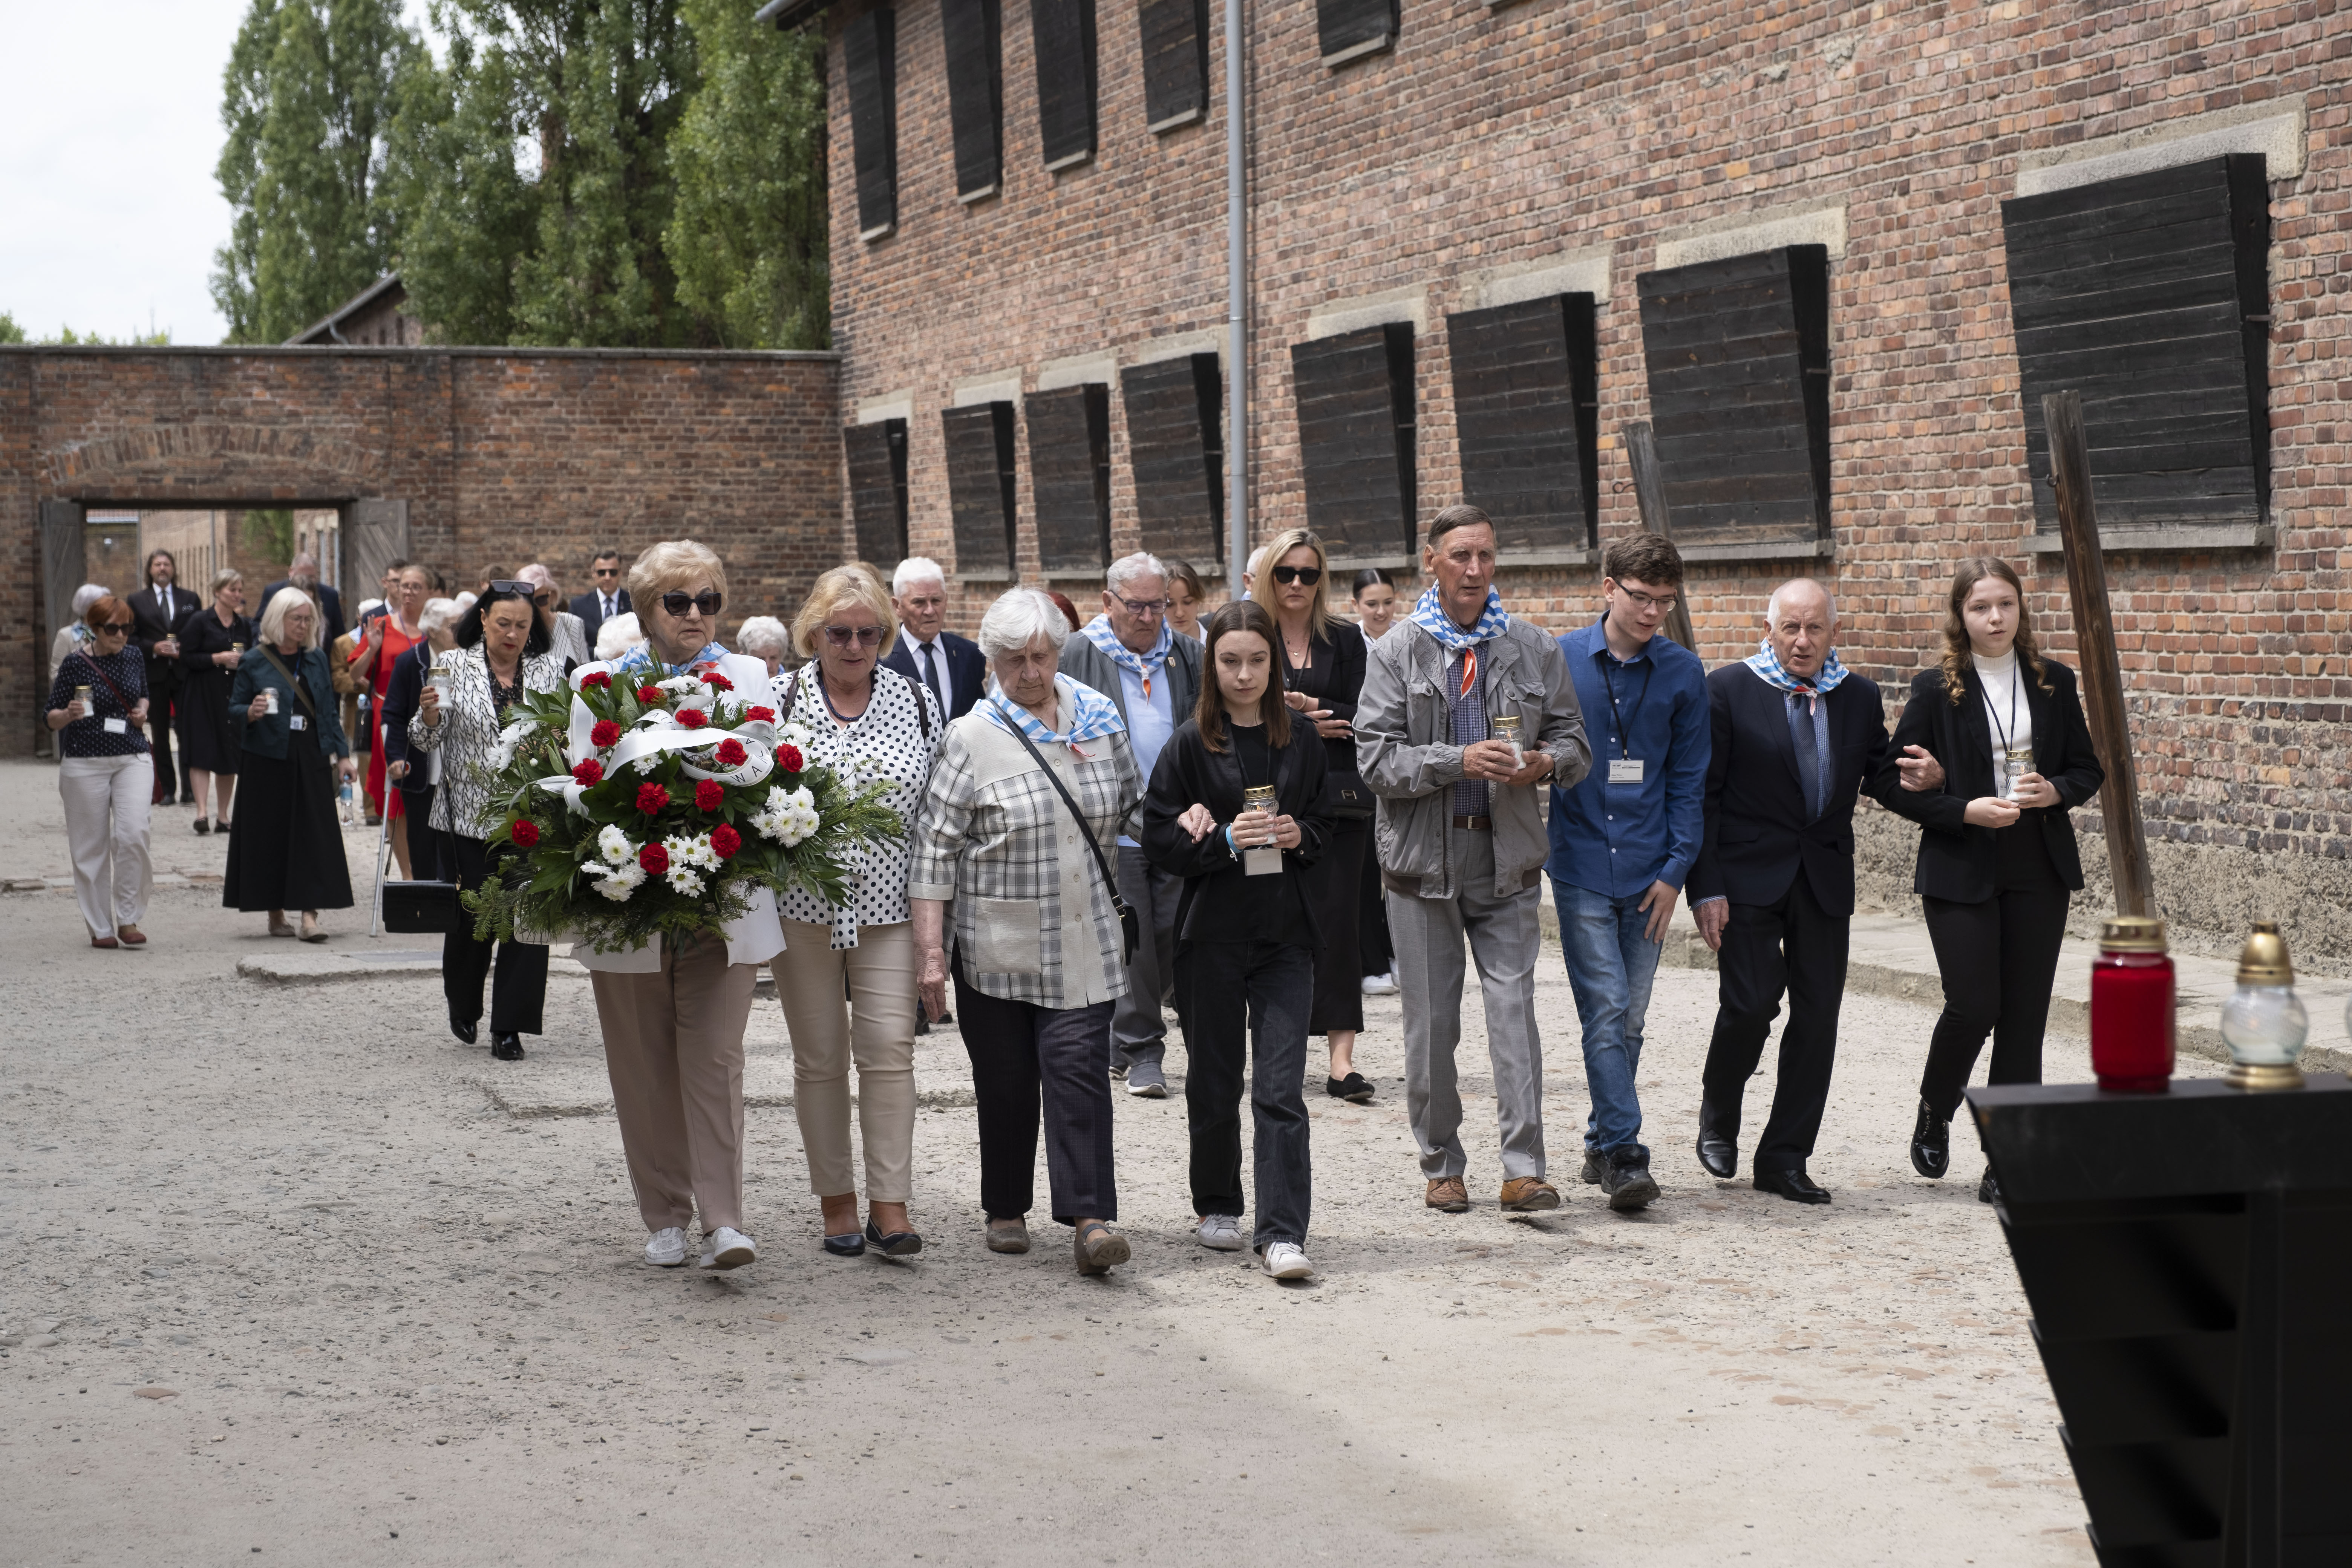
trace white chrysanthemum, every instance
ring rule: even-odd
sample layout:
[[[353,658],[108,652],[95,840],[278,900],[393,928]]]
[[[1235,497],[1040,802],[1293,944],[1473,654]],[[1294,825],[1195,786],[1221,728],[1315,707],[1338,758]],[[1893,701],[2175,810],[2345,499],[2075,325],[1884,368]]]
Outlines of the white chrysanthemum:
[[[516,745],[511,742],[501,741],[493,747],[488,761],[489,769],[495,773],[504,772],[513,764],[516,753]]]
[[[599,852],[605,862],[612,866],[617,867],[633,862],[637,848],[616,825],[606,825],[599,833],[597,841]]]
[[[805,750],[813,740],[812,731],[797,721],[787,721],[779,729],[778,741],[780,744],[788,743]]]
[[[720,868],[722,861],[712,844],[709,835],[706,833],[698,835],[672,835],[663,842],[673,866],[695,867],[714,871]]]
[[[673,889],[684,896],[698,896],[704,890],[704,880],[698,871],[688,866],[673,863],[667,874],[667,879]]]
[[[702,692],[705,689],[704,682],[697,676],[677,676],[663,680],[657,683],[660,689],[674,695],[682,695]]]
[[[661,752],[654,752],[639,757],[631,764],[635,771],[641,774],[649,774],[659,766],[663,759]]]
[[[597,876],[596,891],[614,901],[625,901],[646,879],[646,873],[633,858],[625,864],[612,869],[593,866],[583,868]]]

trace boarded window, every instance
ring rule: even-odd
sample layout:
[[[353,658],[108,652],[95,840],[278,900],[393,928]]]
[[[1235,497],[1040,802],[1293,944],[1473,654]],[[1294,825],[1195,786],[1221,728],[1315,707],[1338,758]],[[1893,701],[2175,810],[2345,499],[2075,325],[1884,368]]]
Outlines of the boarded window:
[[[887,569],[908,554],[908,421],[895,418],[847,426],[844,432],[858,558]]]
[[[2002,214],[2038,531],[2053,535],[2058,526],[2042,405],[2046,393],[2074,390],[2082,397],[2095,502],[2103,536],[2201,524],[2236,528],[2242,543],[2265,517],[2269,479],[2267,395],[2267,190],[2262,156],[2238,155],[2004,202]]]
[[[1830,458],[1828,406],[1827,254],[1822,246],[1796,246],[1640,275],[1638,284],[1652,417],[1671,521],[1677,542],[1697,550],[1760,556],[1816,553],[1830,536]]]
[[[1579,292],[1449,315],[1447,325],[1464,498],[1494,519],[1498,546],[1507,551],[1591,549],[1598,541],[1597,408],[1593,296]]]
[[[1139,8],[1148,129],[1155,134],[1203,119],[1208,104],[1208,16],[1206,0],[1140,0]]]
[[[1323,65],[1333,68],[1391,47],[1399,29],[1399,0],[1318,0],[1318,41]]]
[[[1223,390],[1218,356],[1204,353],[1128,367],[1120,373],[1132,486],[1144,551],[1199,562],[1223,559],[1224,478],[1221,417]]]
[[[895,14],[887,6],[877,6],[859,14],[845,25],[843,34],[845,68],[849,94],[854,163],[861,239],[873,240],[891,233],[896,224]]]
[[[1094,0],[1032,0],[1031,11],[1036,69],[1042,152],[1046,170],[1054,171],[1090,159],[1097,146],[1097,53]]]
[[[1034,503],[1042,568],[1050,573],[1103,568],[1109,563],[1110,510],[1110,447],[1108,384],[1087,384],[1033,394],[1025,405]]]
[[[1002,179],[1002,56],[1000,0],[942,0],[941,17],[958,198],[968,203],[997,193]]]
[[[1307,521],[1335,557],[1387,561],[1412,554],[1415,531],[1413,332],[1411,324],[1399,321],[1292,345],[1291,355]]]
[[[1010,402],[993,402],[942,411],[957,573],[1002,579],[1012,575],[1015,560],[1015,406]]]

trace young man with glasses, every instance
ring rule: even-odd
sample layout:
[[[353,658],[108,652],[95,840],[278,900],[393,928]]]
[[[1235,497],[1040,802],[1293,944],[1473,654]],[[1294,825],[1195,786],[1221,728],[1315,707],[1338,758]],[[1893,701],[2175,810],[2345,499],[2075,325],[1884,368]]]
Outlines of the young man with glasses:
[[[591,574],[594,590],[573,597],[569,611],[582,622],[587,647],[593,649],[603,622],[622,614],[635,613],[630,595],[623,581],[624,574],[621,555],[615,549],[601,549],[593,559]]]
[[[942,568],[930,558],[910,557],[901,562],[892,574],[891,605],[900,622],[901,635],[884,664],[932,690],[948,722],[959,719],[979,702],[985,690],[986,662],[975,642],[943,629],[949,603]]]
[[[1637,1211],[1659,1195],[1643,1143],[1636,1085],[1646,1010],[1665,933],[1700,844],[1711,732],[1704,666],[1696,654],[1660,636],[1679,595],[1684,574],[1680,554],[1665,536],[1645,532],[1615,541],[1602,553],[1603,616],[1592,625],[1557,638],[1588,721],[1594,757],[1591,771],[1575,784],[1552,788],[1548,867],[1576,1006],[1592,1109],[1585,1129],[1583,1180],[1601,1188],[1612,1210]]]

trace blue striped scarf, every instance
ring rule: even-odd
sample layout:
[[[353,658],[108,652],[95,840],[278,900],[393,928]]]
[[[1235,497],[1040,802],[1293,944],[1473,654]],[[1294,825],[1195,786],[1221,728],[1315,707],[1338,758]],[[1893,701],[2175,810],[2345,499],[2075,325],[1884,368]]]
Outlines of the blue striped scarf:
[[[1787,692],[1806,694],[1810,700],[1826,695],[1843,681],[1850,672],[1842,664],[1833,649],[1830,652],[1819,675],[1809,682],[1790,674],[1782,666],[1768,639],[1761,641],[1759,652],[1744,661],[1748,668],[1769,685]]]
[[[1078,742],[1125,731],[1126,726],[1113,700],[1066,676],[1055,676],[1056,691],[1073,698],[1073,722],[1067,733],[1056,733],[1006,695],[1000,685],[992,683],[987,703],[988,715],[1007,731],[1024,734],[1038,744]]]

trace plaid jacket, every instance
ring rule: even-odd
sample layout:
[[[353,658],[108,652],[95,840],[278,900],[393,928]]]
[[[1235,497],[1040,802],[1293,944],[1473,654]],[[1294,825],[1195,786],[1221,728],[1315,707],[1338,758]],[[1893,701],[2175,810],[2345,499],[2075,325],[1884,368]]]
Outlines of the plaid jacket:
[[[953,902],[950,940],[968,984],[986,994],[1058,1010],[1112,1001],[1126,991],[1121,929],[1096,862],[1059,796],[1018,740],[988,716],[983,706],[948,725],[915,829],[908,897]],[[1087,815],[1086,830],[1108,846],[1141,795],[1142,782],[1125,731],[1078,743],[1083,761],[1064,745],[1040,747]],[[1056,728],[1066,731],[1071,719],[1071,700],[1065,691]]]

